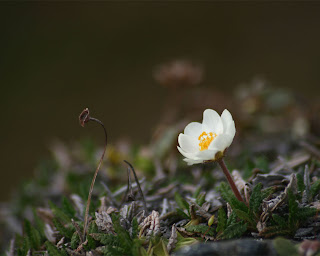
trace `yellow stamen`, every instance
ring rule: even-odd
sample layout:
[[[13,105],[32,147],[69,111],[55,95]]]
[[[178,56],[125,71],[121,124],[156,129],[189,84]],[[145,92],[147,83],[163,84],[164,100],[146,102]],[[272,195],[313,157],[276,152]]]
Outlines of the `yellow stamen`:
[[[201,151],[208,149],[208,148],[210,144],[213,140],[213,139],[217,137],[217,134],[212,132],[209,132],[209,134],[205,133],[207,132],[202,132],[202,134],[198,137],[200,150]]]

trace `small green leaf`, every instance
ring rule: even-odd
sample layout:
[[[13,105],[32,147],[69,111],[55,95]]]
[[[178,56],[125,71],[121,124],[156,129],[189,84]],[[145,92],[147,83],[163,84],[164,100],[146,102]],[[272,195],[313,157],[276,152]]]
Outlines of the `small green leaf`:
[[[206,195],[206,193],[205,192],[201,192],[197,197],[196,199],[196,203],[200,206],[202,206],[205,201]]]
[[[190,219],[190,218],[185,212],[178,208],[176,210],[179,216],[180,216],[184,219]]]
[[[242,222],[240,222],[232,224],[225,229],[222,235],[223,238],[228,239],[237,238],[241,237],[241,235],[247,231],[247,224]]]
[[[319,192],[320,188],[320,179],[318,179],[318,180],[314,182],[311,186],[310,191],[310,193],[313,199]]]
[[[294,232],[297,229],[298,225],[298,203],[296,202],[296,198],[292,191],[290,190],[288,190],[288,194],[289,216],[288,220],[289,224],[289,228]]]
[[[221,182],[220,186],[218,188],[224,200],[228,202],[232,208],[233,209],[237,209],[241,210],[245,212],[248,212],[248,208],[245,204],[244,202],[238,200],[234,195],[229,187],[225,182]]]
[[[223,208],[221,208],[223,207],[219,208],[218,213],[218,219],[217,232],[223,232],[225,229],[227,225],[227,216]]]
[[[303,221],[310,217],[312,217],[316,215],[317,213],[317,209],[315,208],[308,207],[304,207],[302,208],[298,208],[297,217],[297,219]]]
[[[70,223],[71,219],[72,218],[65,213],[58,207],[53,203],[50,201],[48,202],[51,209],[56,218],[57,218],[64,223]]]
[[[28,244],[31,246],[29,247],[36,250],[40,248],[41,244],[41,237],[39,232],[35,228],[31,226],[30,222],[27,220],[25,220],[24,223],[24,231],[26,235],[27,241],[28,239]]]
[[[64,249],[59,249],[50,242],[48,241],[45,242],[46,248],[47,250],[49,255],[52,256],[68,256],[68,255]]]
[[[159,243],[154,246],[153,250],[153,254],[156,256],[169,256],[169,254],[167,250],[166,246],[163,240],[161,238],[159,242]]]
[[[250,207],[250,212],[254,214],[258,214],[261,204],[263,199],[261,191],[262,187],[262,185],[263,184],[259,183],[253,189],[250,199],[249,203]]]
[[[74,249],[78,248],[80,241],[80,240],[79,236],[77,232],[74,232],[74,233],[71,239],[71,248]]]
[[[134,217],[132,221],[132,232],[131,236],[133,239],[136,238],[139,232],[139,225],[136,217]]]
[[[238,209],[237,209],[232,210],[234,211],[238,218],[240,218],[240,219],[245,221],[251,224],[252,225],[254,225],[254,221],[249,215],[249,214]]]
[[[62,211],[66,214],[71,218],[75,218],[76,211],[70,201],[64,196],[62,200]]]
[[[178,232],[177,233],[177,243],[175,248],[174,251],[178,251],[180,249],[185,246],[192,245],[198,243],[198,239],[197,241],[196,239],[191,237],[185,238]]]
[[[186,226],[186,230],[189,232],[199,233],[202,234],[206,234],[210,236],[213,236],[214,234],[214,229],[209,227],[210,226],[202,225],[191,225],[187,227]]]
[[[61,235],[65,236],[67,238],[71,239],[75,230],[73,226],[69,227],[65,227],[58,218],[53,218],[53,220],[52,220],[54,225],[58,231],[59,231]]]
[[[273,214],[272,217],[273,219],[276,223],[278,225],[282,228],[288,227],[288,224],[284,218],[276,214]]]
[[[189,211],[189,205],[187,201],[181,197],[181,196],[177,191],[174,196],[175,198],[175,200],[180,208],[183,209],[185,209]]]
[[[297,181],[297,183],[298,189],[301,193],[302,192],[305,190],[304,180],[303,176],[299,173],[296,175]]]

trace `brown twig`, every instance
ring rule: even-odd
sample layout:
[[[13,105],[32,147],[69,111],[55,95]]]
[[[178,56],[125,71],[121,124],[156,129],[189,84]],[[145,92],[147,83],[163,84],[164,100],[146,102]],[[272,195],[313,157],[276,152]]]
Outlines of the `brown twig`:
[[[134,175],[134,177],[136,181],[138,189],[142,198],[143,203],[146,214],[147,212],[147,208],[145,200],[140,184],[134,169],[133,167],[128,161],[124,160],[124,161],[130,168]]]
[[[230,174],[230,173],[227,168],[223,160],[223,158],[222,158],[218,160],[217,160],[227,179],[229,183],[234,194],[239,201],[243,201],[243,200],[240,193],[237,188]]]
[[[107,133],[104,124],[99,120],[90,116],[90,114],[88,108],[85,108],[81,113],[79,117],[80,124],[83,128],[86,122],[93,121],[99,123],[102,127],[104,131],[105,137],[105,144],[104,149],[97,167],[92,180],[89,192],[88,197],[85,214],[84,226],[83,231],[83,242],[85,239],[86,233],[88,225],[89,209],[90,206],[92,193],[94,185],[98,172],[100,168],[106,151],[107,143]]]

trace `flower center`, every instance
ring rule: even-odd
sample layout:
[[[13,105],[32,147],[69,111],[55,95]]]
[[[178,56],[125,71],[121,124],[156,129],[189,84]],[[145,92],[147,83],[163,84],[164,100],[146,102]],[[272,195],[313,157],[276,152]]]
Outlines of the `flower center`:
[[[217,137],[217,134],[213,132],[209,132],[209,134],[205,133],[207,132],[202,132],[202,134],[198,137],[199,143],[199,147],[200,151],[202,151],[208,149],[209,146],[213,139]]]

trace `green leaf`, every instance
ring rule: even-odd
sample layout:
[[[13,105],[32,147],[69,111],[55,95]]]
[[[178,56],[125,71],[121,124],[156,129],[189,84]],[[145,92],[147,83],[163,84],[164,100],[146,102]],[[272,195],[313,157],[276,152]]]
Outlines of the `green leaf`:
[[[75,218],[76,211],[70,201],[64,196],[62,200],[62,211],[66,214],[71,218]]]
[[[198,187],[193,194],[193,198],[198,198],[198,196],[199,196],[202,189],[201,185],[200,187],[199,185]]]
[[[284,218],[276,214],[272,214],[272,217],[273,219],[279,227],[284,228],[288,227],[288,224]]]
[[[27,220],[25,220],[24,223],[24,231],[26,235],[28,242],[27,242],[30,247],[31,248],[36,250],[40,248],[41,244],[41,237],[39,232],[35,228],[31,226],[30,222]]]
[[[136,217],[134,217],[132,221],[132,232],[131,236],[133,239],[136,238],[139,232],[139,225]]]
[[[261,182],[254,187],[251,195],[250,198],[249,204],[250,208],[250,212],[254,214],[258,214],[261,204],[263,199],[261,191],[262,187],[262,186]]]
[[[245,204],[244,202],[238,200],[234,195],[229,187],[225,182],[221,182],[220,186],[218,188],[224,200],[228,202],[232,208],[233,209],[238,209],[245,212],[248,212],[248,208]]]
[[[96,241],[90,236],[87,236],[88,241],[88,245],[87,243],[86,248],[88,251],[92,249],[95,249],[97,245]],[[95,222],[93,221],[91,221],[88,228],[88,233],[86,234],[97,233],[98,231],[98,227],[97,227]]]
[[[206,234],[210,236],[213,236],[214,234],[214,228],[210,227],[206,225],[189,225],[191,226],[187,226],[186,229],[189,232],[193,232],[197,233]]]
[[[192,245],[198,243],[198,239],[197,241],[196,239],[191,237],[185,238],[178,232],[177,233],[177,243],[175,248],[174,251],[178,251],[180,249],[185,246]]]
[[[48,241],[45,242],[46,248],[47,250],[49,255],[52,256],[68,256],[68,255],[64,249],[59,249],[50,242]]]
[[[242,234],[246,232],[247,230],[247,224],[242,222],[240,222],[232,224],[225,229],[222,235],[223,238],[227,239],[238,238],[242,236]]]
[[[296,175],[297,181],[297,183],[298,189],[301,193],[302,192],[305,190],[304,180],[303,176],[299,173]]]
[[[206,195],[206,193],[205,192],[201,192],[197,197],[196,199],[196,203],[200,206],[202,206],[205,201]]]
[[[174,196],[175,198],[175,200],[180,208],[182,209],[186,209],[189,213],[189,205],[187,201],[181,197],[181,196],[177,191]]]
[[[310,191],[310,193],[313,199],[319,192],[320,188],[320,179],[318,179],[318,180],[314,182],[311,186]]]
[[[17,250],[18,256],[26,256],[29,249],[31,249],[31,246],[30,241],[27,236],[23,236],[25,237],[21,237],[22,242],[20,244],[22,243],[23,244],[19,246],[22,248],[18,248],[18,252]]]
[[[237,209],[232,210],[234,211],[238,218],[240,218],[240,219],[245,221],[251,224],[252,225],[254,225],[254,221],[249,215],[249,214],[238,209]]]
[[[74,232],[72,237],[71,240],[71,248],[74,249],[78,248],[80,241],[80,240],[79,236],[77,232]]]
[[[184,219],[190,219],[190,218],[185,212],[178,208],[176,210],[179,216],[180,216]]]
[[[232,211],[228,219],[227,220],[227,227],[233,224],[237,223],[237,216],[235,212],[233,211]]]
[[[43,222],[39,217],[37,214],[35,209],[34,208],[32,209],[34,218],[35,228],[39,233],[41,237],[41,239],[43,242],[46,238],[44,231],[44,226],[45,226]]]
[[[159,243],[154,246],[153,250],[153,254],[156,256],[169,256],[169,254],[167,250],[166,246],[163,240],[161,238],[159,242]]]
[[[310,217],[312,217],[316,215],[317,213],[317,209],[315,208],[308,207],[304,207],[302,208],[298,208],[297,217],[297,219],[303,221]]]
[[[56,218],[57,218],[64,223],[70,223],[71,221],[71,217],[69,216],[65,213],[58,207],[53,203],[50,201],[48,202],[51,209]]]
[[[58,218],[53,218],[53,220],[52,220],[54,225],[58,231],[59,231],[61,235],[66,237],[67,238],[71,239],[75,230],[73,226],[69,227],[65,227]]]
[[[218,219],[217,232],[223,232],[225,229],[227,225],[227,216],[223,208],[221,208],[223,207],[219,208],[218,213]]]
[[[289,223],[289,227],[293,232],[297,229],[298,225],[298,212],[299,208],[298,207],[298,203],[296,202],[296,198],[292,191],[290,190],[288,190],[288,197],[289,203],[288,201],[289,209],[289,217],[288,221]]]
[[[90,236],[95,240],[100,242],[101,244],[106,245],[112,244],[114,243],[116,239],[114,235],[110,234],[98,233],[91,233]]]

